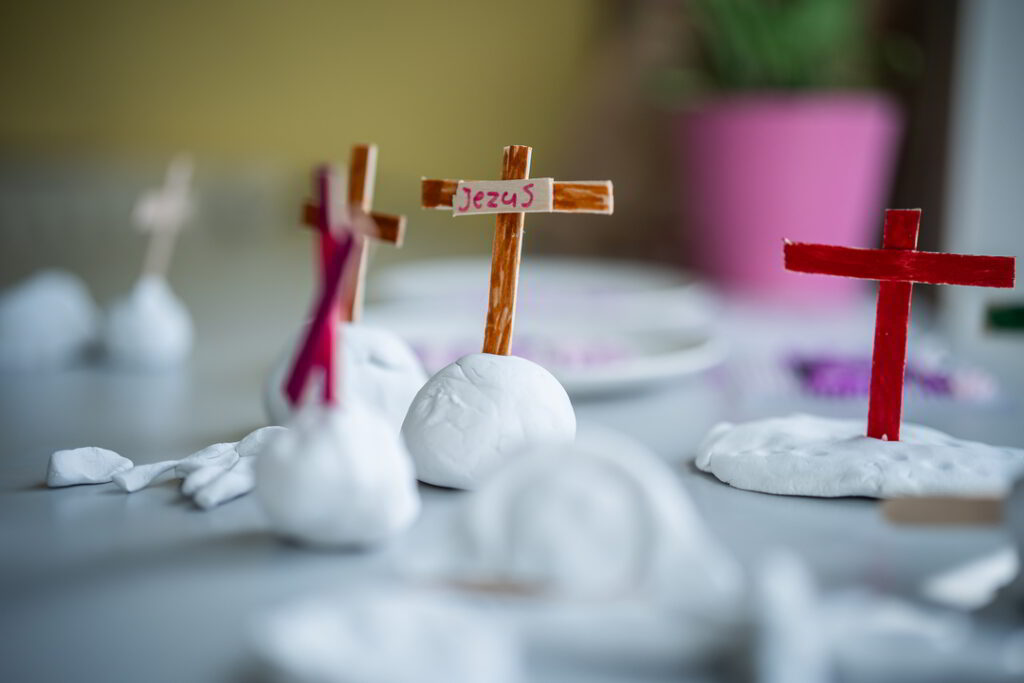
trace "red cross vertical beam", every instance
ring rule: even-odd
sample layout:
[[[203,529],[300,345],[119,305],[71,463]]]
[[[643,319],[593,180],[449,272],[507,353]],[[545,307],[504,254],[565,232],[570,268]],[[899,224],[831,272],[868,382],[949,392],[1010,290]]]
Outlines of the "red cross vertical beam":
[[[967,255],[916,251],[921,209],[886,210],[882,250],[815,244],[786,242],[784,246],[785,269],[796,272],[841,276],[880,281],[877,304],[867,436],[892,441],[899,440],[912,287],[916,283],[1013,288],[1015,279],[1015,261],[1012,257]]]

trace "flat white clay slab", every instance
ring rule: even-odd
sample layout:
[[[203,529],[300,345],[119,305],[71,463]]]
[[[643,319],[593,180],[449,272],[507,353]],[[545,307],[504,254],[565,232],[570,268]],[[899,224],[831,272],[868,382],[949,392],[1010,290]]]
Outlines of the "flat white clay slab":
[[[899,442],[881,441],[864,436],[865,420],[842,420],[798,414],[738,424],[722,423],[713,428],[698,449],[696,463],[698,468],[737,488],[775,494],[827,497],[858,496],[881,498],[942,495],[1004,495],[1012,484],[1015,474],[1024,471],[1024,450],[964,441],[927,427],[903,424]]]

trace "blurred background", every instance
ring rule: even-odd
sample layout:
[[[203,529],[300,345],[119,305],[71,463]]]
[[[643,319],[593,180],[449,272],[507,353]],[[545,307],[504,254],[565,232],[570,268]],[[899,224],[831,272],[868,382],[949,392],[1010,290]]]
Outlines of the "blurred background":
[[[527,263],[537,254],[623,258],[687,269],[716,291],[747,299],[840,306],[873,291],[861,282],[790,275],[780,270],[782,237],[863,246],[879,245],[883,206],[924,208],[921,248],[1024,255],[1024,231],[1017,228],[1024,86],[1019,75],[1024,10],[1015,2],[796,0],[590,0],[447,3],[444,8],[416,2],[63,2],[7,3],[0,12],[0,285],[10,285],[43,266],[65,267],[83,277],[101,304],[131,285],[146,243],[130,224],[131,206],[142,189],[160,184],[168,158],[183,150],[195,157],[198,214],[182,238],[169,278],[190,307],[228,279],[251,276],[250,300],[301,317],[314,276],[310,236],[297,222],[313,163],[346,160],[350,144],[369,140],[381,146],[375,207],[410,216],[406,247],[376,249],[374,274],[392,264],[441,257],[489,255],[491,220],[453,221],[446,213],[419,210],[419,177],[495,178],[504,144],[534,146],[533,176],[614,180],[616,213],[612,218],[537,214],[528,220]],[[1019,304],[1020,295],[949,287],[950,329],[978,341],[989,307]],[[197,311],[200,332],[233,304],[221,300],[221,310]],[[918,287],[918,298],[933,299],[937,288]]]

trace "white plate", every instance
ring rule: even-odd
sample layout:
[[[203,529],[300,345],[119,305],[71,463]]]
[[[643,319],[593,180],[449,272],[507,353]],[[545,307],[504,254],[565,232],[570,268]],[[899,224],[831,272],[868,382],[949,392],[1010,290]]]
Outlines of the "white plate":
[[[513,353],[538,362],[553,373],[571,395],[580,396],[634,390],[700,372],[723,361],[725,346],[711,332],[710,320],[716,308],[711,297],[683,273],[655,265],[573,259],[533,258],[522,266]],[[369,289],[378,304],[368,307],[365,321],[394,330],[412,344],[431,374],[463,355],[480,351],[485,320],[489,262],[483,258],[415,263],[380,272]]]

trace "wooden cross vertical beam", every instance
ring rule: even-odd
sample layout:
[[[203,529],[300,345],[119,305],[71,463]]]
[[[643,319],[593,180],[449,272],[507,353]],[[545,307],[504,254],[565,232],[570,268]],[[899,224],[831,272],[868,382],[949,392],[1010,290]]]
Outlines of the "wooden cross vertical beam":
[[[378,148],[374,144],[362,144],[353,146],[350,154],[348,184],[348,205],[357,208],[364,213],[370,213],[374,195]],[[365,293],[365,276],[368,264],[369,243],[365,236],[357,235],[353,244],[353,253],[350,260],[354,267],[353,278],[345,299],[342,303],[342,318],[355,322],[361,318]]]
[[[500,355],[509,355],[514,325],[514,313],[517,299],[518,277],[526,213],[497,213],[492,250],[488,311],[482,352]],[[513,145],[504,148],[501,172],[501,180],[516,180],[529,178],[532,150],[529,146]]]

